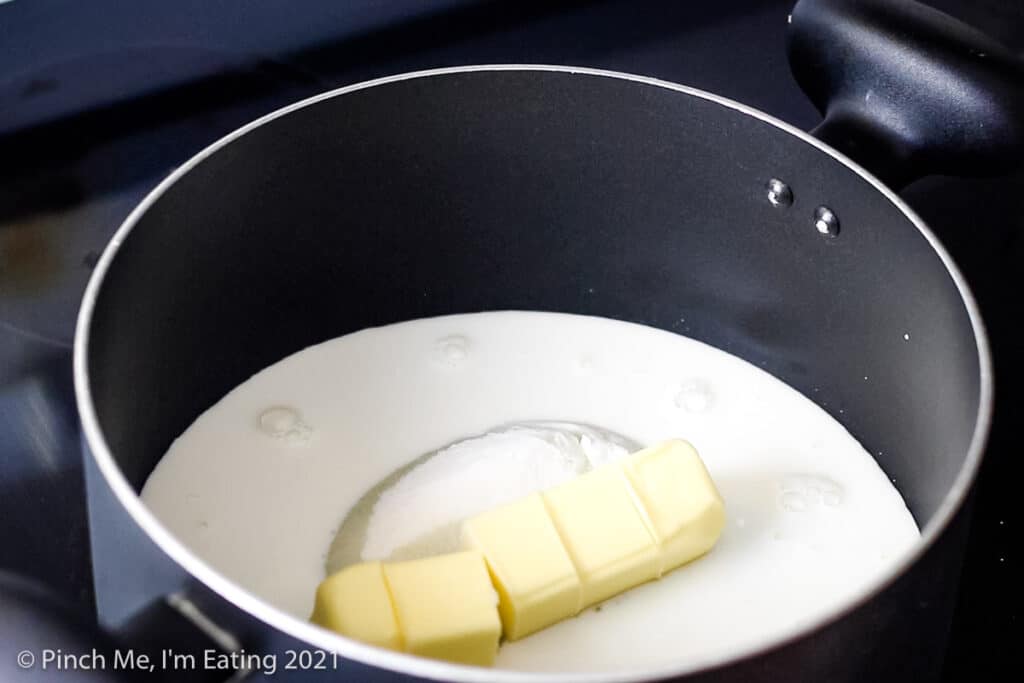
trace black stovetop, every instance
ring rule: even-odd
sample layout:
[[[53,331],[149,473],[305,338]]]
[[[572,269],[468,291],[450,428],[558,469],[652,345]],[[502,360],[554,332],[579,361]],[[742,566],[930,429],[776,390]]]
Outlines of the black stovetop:
[[[92,608],[91,580],[77,422],[71,388],[70,353],[78,301],[100,250],[135,203],[166,173],[207,144],[252,118],[315,92],[385,74],[466,63],[552,63],[591,66],[653,76],[713,91],[752,105],[805,129],[819,120],[789,75],[783,37],[790,0],[501,2],[474,0],[369,0],[288,2],[284,0],[141,2],[46,0],[0,0],[0,481],[0,566],[39,578],[86,610]],[[1024,256],[1024,175],[994,180],[926,179],[902,193],[951,250],[977,296],[992,338],[997,380],[996,421],[979,485],[948,665],[950,680],[996,674],[1008,665],[1020,614],[1020,592],[1012,574],[1020,560],[1016,538],[1022,519],[1016,500],[1014,425],[1024,419],[1023,335],[1017,328]],[[961,16],[1024,53],[1024,4],[1016,0],[935,0],[929,3]]]

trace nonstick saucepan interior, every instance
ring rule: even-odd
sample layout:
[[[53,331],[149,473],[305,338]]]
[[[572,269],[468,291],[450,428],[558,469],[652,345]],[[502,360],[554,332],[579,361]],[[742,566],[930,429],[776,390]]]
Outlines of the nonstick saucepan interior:
[[[961,468],[978,420],[981,386],[979,353],[971,311],[934,240],[898,202],[840,160],[789,131],[722,103],[644,81],[590,73],[535,69],[481,69],[399,79],[322,100],[263,123],[196,163],[147,206],[109,264],[93,310],[88,369],[100,427],[126,478],[138,489],[168,445],[199,413],[257,370],[303,347],[362,328],[429,316],[488,310],[548,310],[599,315],[679,331],[728,351],[772,372],[836,414],[880,460],[923,525],[934,514]],[[765,183],[771,178],[785,179],[795,198],[790,206],[773,206]],[[838,236],[818,232],[819,206],[837,218]]]

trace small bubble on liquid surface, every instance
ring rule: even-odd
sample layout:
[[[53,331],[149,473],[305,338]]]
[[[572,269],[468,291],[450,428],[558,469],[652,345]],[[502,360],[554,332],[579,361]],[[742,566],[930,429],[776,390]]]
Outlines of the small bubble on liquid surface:
[[[595,368],[595,361],[590,355],[582,355],[576,359],[576,371],[583,374],[589,374],[593,372]]]
[[[812,509],[833,508],[840,506],[844,498],[843,488],[837,482],[819,475],[801,474],[786,476],[779,484],[778,503],[783,510],[791,512],[801,512]]]
[[[689,379],[679,385],[674,393],[673,402],[679,408],[692,413],[703,413],[710,409],[714,402],[714,395],[710,387],[705,381],[698,379]]]
[[[307,441],[312,431],[310,427],[303,422],[297,410],[287,406],[274,406],[265,410],[259,417],[259,428],[266,435],[292,443],[301,443]]]
[[[260,416],[260,427],[267,433],[274,436],[282,436],[295,427],[299,421],[299,416],[293,409],[285,407],[278,407],[267,408]]]
[[[461,335],[451,335],[438,340],[435,344],[435,361],[442,366],[455,367],[459,365],[465,361],[469,354],[470,344],[468,339]]]

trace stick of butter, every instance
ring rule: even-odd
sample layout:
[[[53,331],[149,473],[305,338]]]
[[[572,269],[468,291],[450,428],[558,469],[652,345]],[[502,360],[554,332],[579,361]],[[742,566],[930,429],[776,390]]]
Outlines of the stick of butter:
[[[463,545],[471,550],[404,562],[390,563],[370,562],[349,567],[323,581],[317,591],[312,621],[365,642],[418,655],[473,665],[493,665],[501,633],[513,641],[578,613],[582,609],[657,577],[708,552],[720,536],[725,522],[724,504],[696,450],[686,441],[672,440],[637,452],[618,462],[610,463],[552,489],[475,516],[463,523]]]

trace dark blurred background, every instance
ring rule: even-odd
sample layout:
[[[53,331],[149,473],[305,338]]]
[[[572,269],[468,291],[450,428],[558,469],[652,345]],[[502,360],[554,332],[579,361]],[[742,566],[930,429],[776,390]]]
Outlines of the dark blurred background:
[[[89,0],[0,0],[0,566],[37,577],[86,611],[93,607],[77,421],[71,387],[70,353],[77,307],[88,276],[108,238],[139,199],[175,166],[237,126],[292,101],[331,88],[387,74],[456,64],[525,62],[582,65],[643,74],[698,87],[742,101],[807,130],[820,119],[790,77],[783,38],[791,0],[646,1],[320,0]],[[1024,421],[1023,334],[1017,330],[1024,252],[1024,173],[1010,178],[976,180],[929,178],[902,192],[949,248],[976,293],[992,337],[997,377],[997,406],[994,432],[980,480],[952,642],[947,657],[948,681],[1000,676],[1009,669],[1020,621],[1021,583],[1012,579],[1020,561],[1016,426]],[[1020,0],[927,0],[930,4],[978,26],[1024,56],[1024,3]]]

